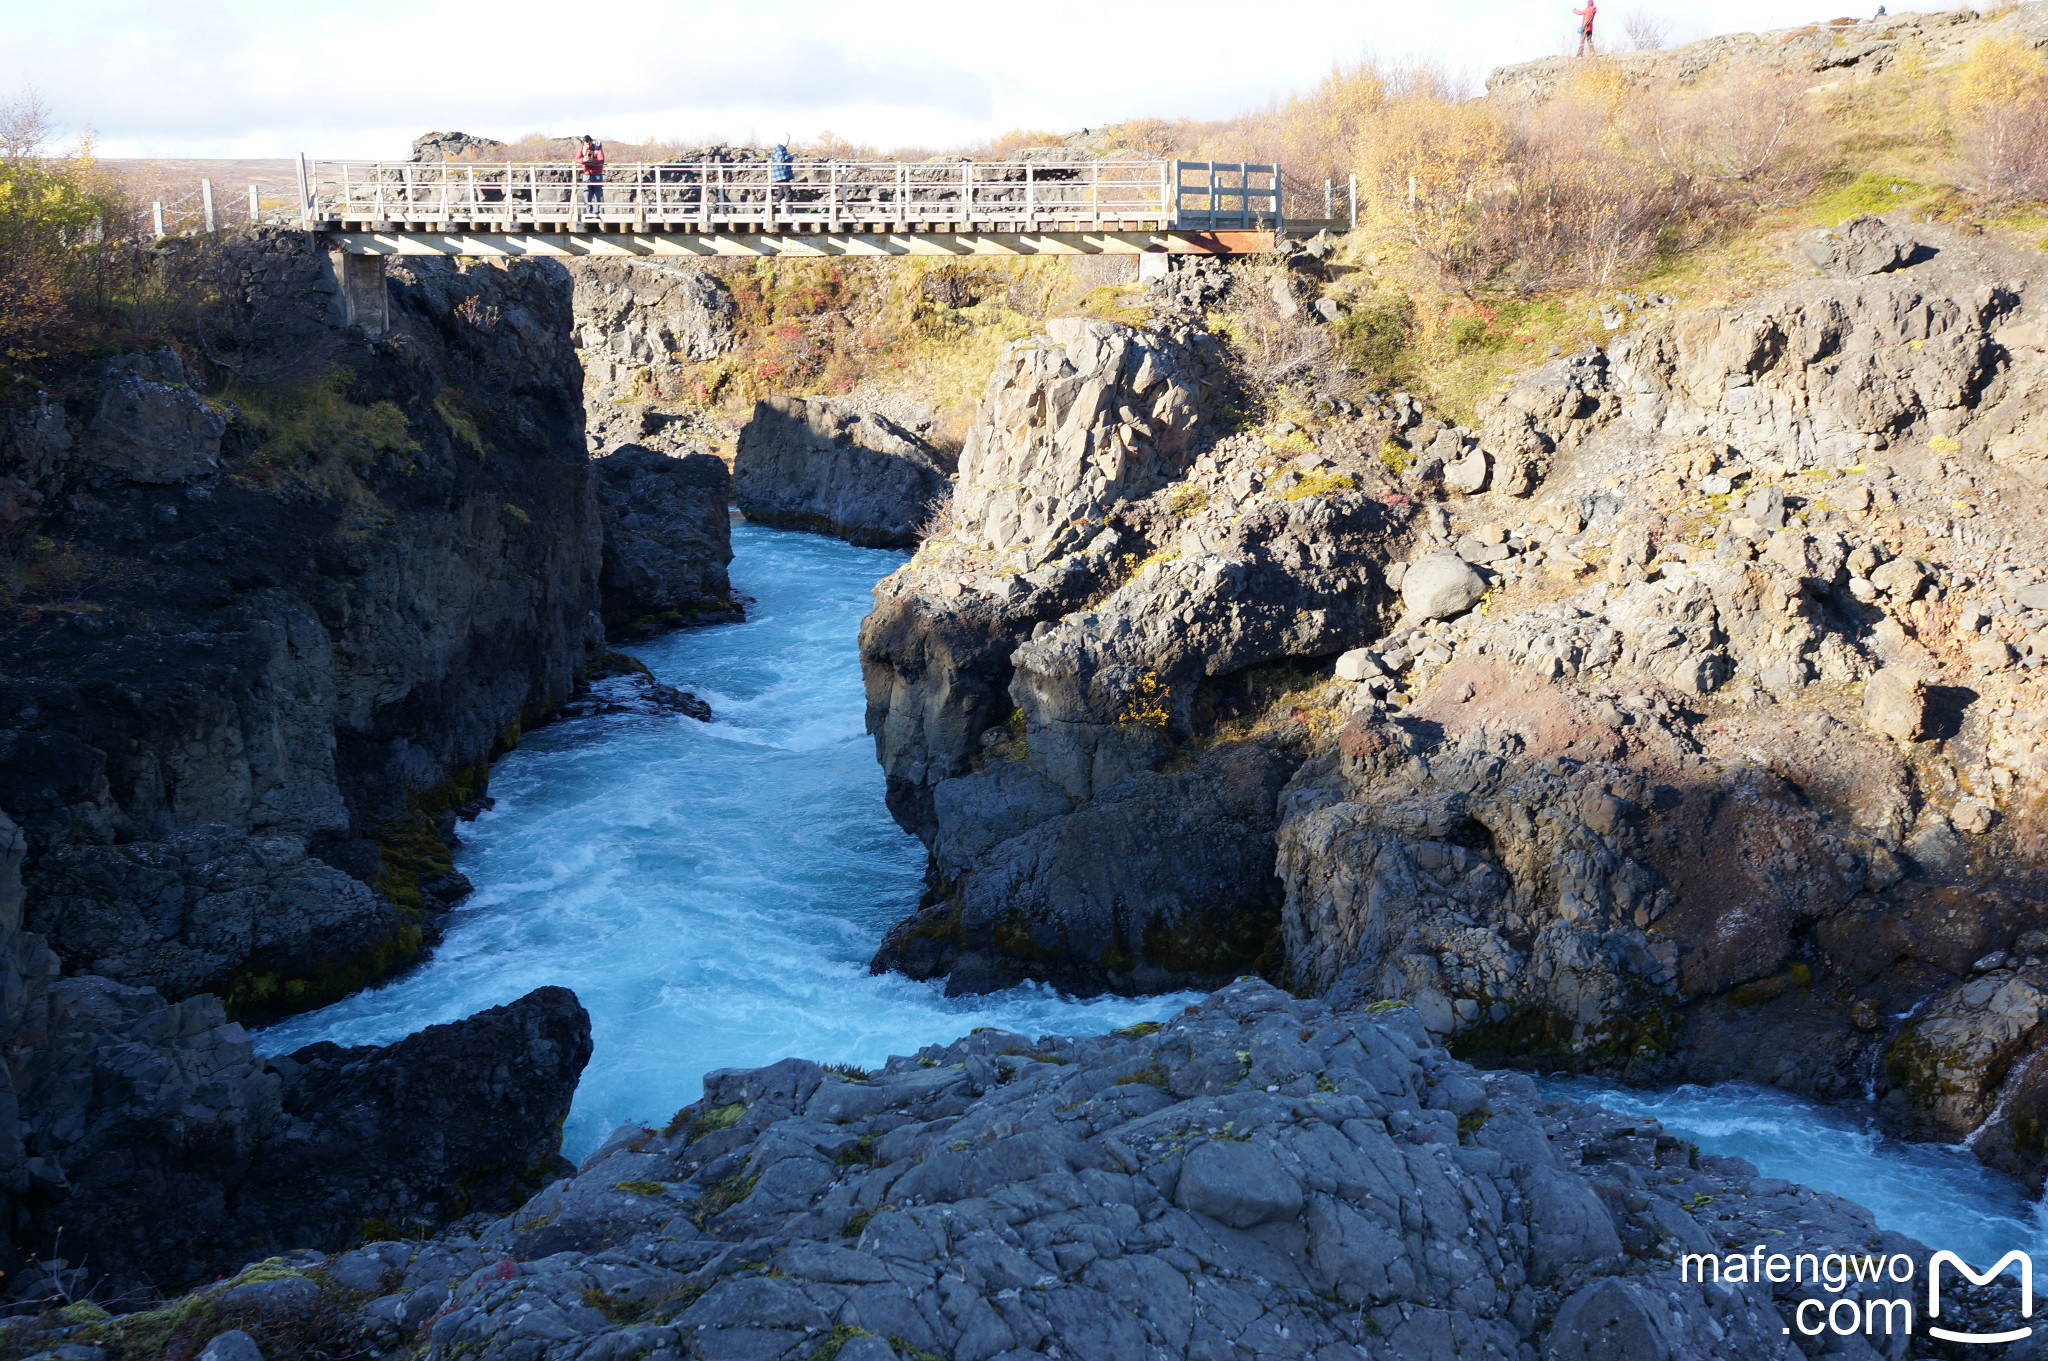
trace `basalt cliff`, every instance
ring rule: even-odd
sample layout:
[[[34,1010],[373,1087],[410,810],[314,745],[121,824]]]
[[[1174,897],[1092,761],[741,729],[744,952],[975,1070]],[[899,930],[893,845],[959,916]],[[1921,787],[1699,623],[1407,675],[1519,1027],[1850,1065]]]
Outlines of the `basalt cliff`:
[[[677,459],[643,470],[623,451],[594,479],[586,445],[569,276],[552,265],[497,267],[418,262],[389,271],[390,326],[375,335],[345,321],[328,255],[281,231],[214,244],[197,268],[219,311],[180,343],[95,361],[0,419],[1,551],[10,577],[0,641],[0,941],[6,1040],[0,1158],[0,1252],[13,1299],[178,1286],[239,1265],[253,1251],[349,1239],[367,1222],[424,1225],[519,1198],[550,1175],[574,1082],[589,1054],[589,1023],[573,996],[555,989],[381,1051],[321,1047],[266,1063],[238,1023],[328,1002],[422,956],[466,884],[449,863],[458,819],[483,803],[488,761],[614,661],[603,658],[602,609],[681,613],[728,604],[725,476]]]
[[[1837,1099],[1874,1089],[1892,1129],[1952,1141],[2039,1183],[2048,1001],[2042,664],[2048,660],[2048,573],[2035,540],[2048,483],[2048,365],[2036,254],[1963,229],[1874,219],[1799,241],[1791,281],[1737,305],[1687,311],[1663,297],[1617,299],[1610,343],[1533,366],[1484,402],[1472,428],[1441,423],[1400,392],[1316,399],[1311,417],[1251,431],[1216,428],[1214,411],[1233,373],[1166,283],[1150,329],[1075,321],[1015,347],[994,376],[963,456],[949,526],[879,588],[862,640],[872,728],[896,815],[932,852],[928,906],[893,930],[875,963],[973,992],[1038,978],[1081,993],[1211,986],[1248,971],[1339,1002],[1405,1001],[1454,1053],[1485,1063],[1603,1070],[1641,1081],[1747,1079]],[[1333,276],[1299,249],[1276,287],[1312,301]]]

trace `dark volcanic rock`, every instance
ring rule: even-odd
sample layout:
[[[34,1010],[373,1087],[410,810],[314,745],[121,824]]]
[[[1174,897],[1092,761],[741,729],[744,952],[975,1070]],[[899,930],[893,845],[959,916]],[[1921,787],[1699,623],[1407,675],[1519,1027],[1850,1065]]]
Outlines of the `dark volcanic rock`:
[[[171,1289],[233,1267],[252,1253],[348,1241],[371,1219],[431,1228],[456,1213],[511,1204],[557,1173],[560,1126],[590,1048],[587,1017],[571,993],[553,988],[381,1049],[317,1045],[270,1064],[255,1055],[242,1026],[224,1022],[220,1001],[207,994],[169,1006],[154,992],[92,977],[65,978],[37,935],[15,931],[0,939],[9,1109],[20,1113],[0,1141],[0,1196],[7,1214],[6,1255],[16,1298],[36,1285],[17,1270],[26,1255],[65,1256],[106,1293],[150,1285]]]
[[[735,501],[749,518],[816,529],[862,544],[893,546],[915,544],[919,529],[950,492],[952,469],[933,446],[882,416],[833,399],[772,397],[757,402],[752,420],[741,430],[734,462]]]
[[[272,1062],[284,1078],[285,1136],[262,1147],[238,1196],[235,1218],[240,1226],[270,1225],[275,1240],[342,1242],[367,1217],[394,1223],[438,1223],[455,1215],[509,1208],[573,1167],[559,1155],[561,1132],[578,1080],[592,1053],[589,1018],[572,991],[546,987],[461,1021],[433,1026],[389,1046],[344,1048],[323,1041]]]
[[[375,951],[405,924],[400,909],[368,885],[307,854],[303,840],[288,836],[253,837],[221,823],[157,841],[118,846],[71,845],[54,848],[39,860],[26,885],[31,906],[26,923],[80,970],[181,998],[206,990],[227,994],[245,971],[305,979]]]
[[[1068,813],[1051,815],[979,854],[954,897],[893,927],[872,965],[921,978],[947,975],[949,995],[994,991],[1036,978],[1072,994],[1141,993],[1205,986],[1272,965],[1279,939],[1281,884],[1274,876],[1276,797],[1300,759],[1277,746],[1245,741],[1214,749],[1184,772],[1137,774]],[[1031,776],[1013,766],[1008,782],[984,774],[940,785],[969,799],[984,784],[1000,792]],[[977,842],[975,808],[947,802],[952,816],[941,826],[942,849],[958,827]],[[1056,810],[1058,790],[1048,787],[1032,810]],[[1012,810],[1013,798],[998,798],[989,814]]]
[[[1914,1299],[1910,1286],[1850,1279],[1840,1292],[1725,1264],[1760,1243],[1773,1263],[1841,1250],[1908,1255],[1918,1277],[1930,1250],[1877,1226],[1866,1208],[1693,1149],[1651,1120],[1543,1098],[1526,1075],[1478,1072],[1445,1056],[1405,1007],[1342,1011],[1248,979],[1159,1026],[1081,1040],[988,1030],[896,1059],[857,1080],[799,1059],[706,1075],[704,1097],[662,1130],[627,1126],[567,1178],[477,1233],[369,1245],[336,1259],[270,1264],[275,1285],[334,1300],[334,1340],[389,1354],[564,1361],[606,1356],[886,1359],[1307,1357],[1336,1361],[1458,1357],[1802,1361],[1793,1326],[1801,1301]],[[2017,1291],[1943,1301],[1976,1332],[2020,1325]],[[187,1303],[200,1316],[249,1283],[230,1280]],[[1680,1253],[1710,1256],[1716,1281],[1680,1276]],[[1907,1355],[1904,1336],[1842,1355]]]
[[[737,621],[743,610],[733,599],[727,571],[732,555],[727,504],[730,478],[724,463],[705,452],[672,457],[629,443],[592,463],[604,528],[604,555],[601,581],[605,627],[612,637],[625,637],[671,624]]]
[[[128,868],[215,863],[178,839],[210,825],[258,839],[298,887],[257,889],[277,873],[242,866],[220,882],[158,876],[109,910],[151,918],[121,942],[29,903],[69,970],[87,969],[167,941],[164,959],[128,959],[121,976],[160,981],[176,993],[285,968],[277,983],[312,983],[322,961],[352,960],[364,967],[298,995],[310,1001],[371,979],[431,936],[430,898],[409,865],[427,811],[455,806],[478,791],[490,756],[565,697],[599,647],[600,524],[586,453],[566,273],[546,263],[514,270],[423,260],[389,266],[390,335],[377,341],[341,324],[326,256],[293,231],[230,242],[214,265],[223,299],[220,360],[244,376],[233,404],[209,399],[173,351],[120,358],[85,369],[66,401],[0,417],[0,479],[18,482],[34,519],[14,544],[13,569],[73,581],[72,595],[25,594],[0,616],[0,805],[25,831],[30,868],[61,846],[74,858],[30,874],[30,889],[107,903],[87,881],[127,880]],[[380,888],[301,890],[322,875],[286,846],[302,844]],[[406,848],[398,861],[378,865],[376,846]]]

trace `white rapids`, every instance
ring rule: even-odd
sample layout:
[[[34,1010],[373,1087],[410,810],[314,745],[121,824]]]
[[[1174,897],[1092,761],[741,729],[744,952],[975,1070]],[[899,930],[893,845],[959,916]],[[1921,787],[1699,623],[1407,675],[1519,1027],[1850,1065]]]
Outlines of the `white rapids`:
[[[894,825],[883,804],[884,781],[867,734],[855,639],[874,582],[904,561],[902,554],[740,523],[734,526],[734,584],[754,600],[746,623],[677,632],[633,650],[662,681],[696,693],[714,707],[710,725],[675,716],[612,715],[563,721],[535,731],[492,771],[493,809],[461,828],[457,865],[477,888],[448,918],[444,940],[429,961],[388,984],[259,1032],[260,1049],[279,1054],[322,1039],[345,1045],[383,1044],[555,983],[573,989],[591,1015],[595,1050],[565,1128],[564,1153],[579,1159],[624,1121],[662,1122],[699,1095],[706,1070],[767,1064],[788,1056],[867,1065],[989,1025],[1026,1033],[1087,1034],[1173,1014],[1194,995],[1078,1001],[1034,985],[976,998],[945,999],[940,986],[866,971],[885,928],[915,909],[922,886],[924,848]]]

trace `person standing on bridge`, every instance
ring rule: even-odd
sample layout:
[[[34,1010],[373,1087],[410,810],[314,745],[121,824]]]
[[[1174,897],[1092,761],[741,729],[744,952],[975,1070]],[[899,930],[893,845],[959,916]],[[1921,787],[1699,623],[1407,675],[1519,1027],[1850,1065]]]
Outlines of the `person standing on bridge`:
[[[778,193],[778,186],[789,186],[793,180],[793,158],[786,145],[778,143],[771,150],[769,157],[769,199],[771,207],[779,199],[785,203],[791,201],[792,191],[788,188],[781,188]]]
[[[580,173],[584,187],[584,200],[586,205],[602,207],[604,172],[606,157],[601,143],[596,142],[587,134],[582,137],[575,163]]]
[[[1580,18],[1579,41],[1576,55],[1580,58],[1594,53],[1593,37],[1595,17],[1597,9],[1596,0],[1585,0],[1584,7],[1573,11],[1574,15]]]

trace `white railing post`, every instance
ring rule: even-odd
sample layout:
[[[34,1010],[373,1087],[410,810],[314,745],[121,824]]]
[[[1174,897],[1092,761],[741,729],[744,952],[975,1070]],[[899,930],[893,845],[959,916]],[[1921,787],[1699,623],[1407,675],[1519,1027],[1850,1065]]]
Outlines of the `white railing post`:
[[[253,183],[248,186],[249,190],[249,216],[252,227],[260,222],[260,199],[257,185]]]
[[[1272,166],[1274,217],[1274,229],[1276,237],[1284,235],[1285,227],[1284,204],[1281,165],[1277,162]]]
[[[297,168],[299,199],[299,215],[302,229],[310,230],[312,225],[312,216],[313,210],[311,184],[305,154],[300,152],[297,159]]]
[[[211,178],[201,178],[203,220],[206,233],[213,233],[216,229],[216,223]]]
[[[161,201],[157,200],[152,205],[154,233],[154,239],[161,240],[165,235],[163,205]]]

